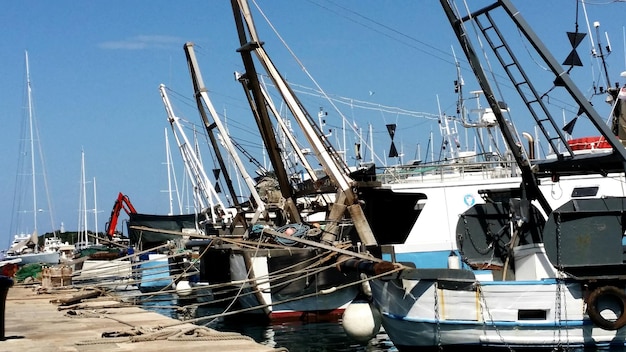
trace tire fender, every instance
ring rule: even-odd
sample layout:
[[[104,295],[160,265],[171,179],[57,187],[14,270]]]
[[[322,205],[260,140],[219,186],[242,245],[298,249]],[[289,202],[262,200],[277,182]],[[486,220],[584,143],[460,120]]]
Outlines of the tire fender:
[[[626,325],[626,293],[623,289],[613,286],[603,286],[597,288],[593,291],[592,291],[587,300],[587,312],[591,321],[599,327],[606,330],[618,330]],[[621,315],[614,321],[608,320],[601,315],[598,309],[598,300],[602,297],[606,297],[611,296],[619,301],[621,305]]]

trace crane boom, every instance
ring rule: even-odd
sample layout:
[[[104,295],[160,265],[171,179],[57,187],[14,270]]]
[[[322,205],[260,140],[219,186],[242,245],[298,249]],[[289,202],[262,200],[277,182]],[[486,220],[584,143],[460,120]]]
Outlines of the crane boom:
[[[129,215],[132,213],[137,213],[128,196],[123,194],[124,193],[119,192],[116,200],[113,207],[109,220],[106,225],[106,234],[110,241],[115,234],[115,231],[120,213],[122,209]]]

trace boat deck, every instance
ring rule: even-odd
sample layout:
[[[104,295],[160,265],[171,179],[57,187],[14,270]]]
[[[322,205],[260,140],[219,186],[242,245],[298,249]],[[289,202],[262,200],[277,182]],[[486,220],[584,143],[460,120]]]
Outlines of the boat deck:
[[[67,290],[42,291],[33,286],[15,285],[9,289],[5,306],[4,339],[0,339],[0,352],[9,351],[65,351],[148,351],[205,350],[226,352],[231,351],[277,351],[281,350],[257,343],[249,337],[236,333],[218,331],[187,323],[136,307],[123,305],[111,298],[101,297],[79,300],[74,303],[73,299],[82,295],[85,291]]]

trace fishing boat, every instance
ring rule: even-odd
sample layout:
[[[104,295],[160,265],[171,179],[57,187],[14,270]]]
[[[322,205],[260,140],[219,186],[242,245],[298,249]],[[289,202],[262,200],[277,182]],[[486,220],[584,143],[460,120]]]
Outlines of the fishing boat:
[[[365,244],[371,244],[374,240],[365,225],[366,221],[353,191],[348,168],[291,91],[261,46],[251,45],[246,41],[259,43],[246,1],[232,1],[233,9],[240,36],[241,53],[246,72],[237,76],[243,86],[273,167],[274,179],[263,178],[257,183],[248,175],[235,152],[227,131],[221,123],[211,104],[196,61],[192,43],[186,43],[185,48],[198,107],[209,137],[213,141],[214,128],[219,131],[221,144],[225,146],[250,191],[250,202],[233,204],[237,212],[231,219],[239,219],[244,234],[231,236],[221,233],[204,240],[199,239],[187,242],[186,246],[199,256],[199,279],[213,294],[213,304],[221,302],[230,309],[220,316],[254,314],[263,319],[280,320],[314,320],[339,319],[344,309],[359,294],[359,275],[339,272],[335,269],[336,254],[354,247],[354,238]],[[303,221],[305,211],[298,207],[305,196],[315,197],[321,190],[315,188],[311,194],[298,193],[286,169],[270,118],[273,104],[259,83],[253,61],[253,54],[257,57],[275,84],[307,137],[328,180],[319,183],[319,174],[307,168],[312,185],[330,185],[323,190],[333,192],[322,219],[314,224]],[[179,119],[173,114],[162,91],[169,121],[175,127]],[[235,200],[241,197],[232,191],[230,199]],[[218,149],[215,142],[212,149]]]
[[[382,326],[399,351],[429,348],[480,347],[533,348],[594,347],[625,344],[626,304],[622,215],[626,198],[622,189],[626,151],[616,133],[610,129],[543,44],[510,1],[502,0],[464,16],[458,15],[447,0],[442,0],[441,4],[491,108],[519,171],[520,183],[517,187],[487,187],[480,193],[482,201],[459,213],[445,215],[455,220],[456,225],[425,227],[409,231],[403,245],[389,245],[381,251],[396,263],[398,273],[384,274],[370,272],[372,303],[382,320]],[[480,30],[535,123],[543,132],[552,152],[549,157],[531,159],[512,130],[498,97],[485,73],[465,27],[467,21]],[[540,89],[540,80],[531,81],[504,35],[500,21],[507,21],[526,41],[525,50],[532,46],[552,75],[547,81],[555,88],[565,88],[565,93],[591,122],[599,137],[580,137],[569,142],[549,110]],[[567,196],[561,201],[549,200],[544,186],[559,188]],[[464,200],[464,191],[455,192],[453,187],[441,191],[441,195],[450,192]],[[420,218],[426,215],[429,204],[421,208],[419,198],[413,211],[423,210]],[[614,99],[616,106],[624,106],[625,100]],[[428,255],[435,258],[425,266]],[[432,252],[421,250],[426,246],[432,248]],[[614,178],[615,183],[603,182]]]
[[[371,167],[359,176],[359,197],[365,204],[364,211],[380,247],[373,250],[382,258],[396,262],[410,262],[421,268],[436,268],[445,267],[451,259],[459,260],[461,251],[466,254],[479,251],[473,248],[472,237],[457,244],[457,225],[460,216],[475,206],[480,206],[505,197],[520,197],[519,185],[523,182],[520,170],[515,161],[510,158],[508,150],[501,151],[498,145],[504,143],[499,136],[491,108],[474,109],[479,118],[470,123],[462,114],[458,118],[442,115],[440,121],[443,141],[458,140],[457,122],[478,136],[486,135],[491,136],[488,140],[480,140],[478,144],[484,146],[482,151],[461,151],[463,145],[450,142],[442,142],[442,159],[434,162],[423,162],[380,168]],[[622,174],[614,173],[607,176],[588,174],[570,175],[557,179],[542,179],[538,187],[553,210],[573,199],[624,196],[623,184],[624,178]],[[581,137],[568,140],[568,144],[577,154],[604,153],[612,149],[603,137]],[[535,145],[528,134],[523,134],[529,139],[528,144],[529,155],[534,154]],[[394,219],[394,232],[387,231],[390,219]],[[502,266],[505,261],[500,258],[487,258]],[[459,101],[463,101],[462,87],[458,86]],[[436,229],[435,233],[423,229]],[[555,154],[549,154],[547,158],[553,158]],[[463,81],[461,76],[455,82]],[[477,95],[483,91],[473,91]],[[449,126],[453,120],[455,125]]]
[[[28,126],[28,130],[24,131],[25,135],[24,141],[29,141],[23,146],[22,155],[30,155],[30,160],[19,161],[24,168],[30,168],[23,174],[31,176],[30,185],[22,184],[16,185],[16,191],[25,193],[17,195],[18,202],[26,202],[27,195],[31,197],[32,205],[31,210],[17,209],[18,218],[16,222],[20,226],[24,226],[24,219],[19,214],[23,212],[32,212],[32,222],[27,225],[33,230],[27,231],[23,231],[22,234],[15,235],[13,242],[7,251],[5,256],[7,260],[21,259],[20,265],[39,263],[50,265],[59,263],[61,255],[59,251],[58,241],[53,241],[50,239],[43,244],[39,244],[38,231],[38,215],[42,210],[38,205],[36,174],[36,161],[35,157],[36,153],[34,136],[38,133],[33,112],[32,92],[29,67],[28,52],[25,52],[26,74],[27,104],[28,103],[26,120],[24,126]],[[53,233],[54,233],[54,224],[51,224]],[[53,239],[58,240],[55,235]],[[20,204],[29,204],[27,203],[17,203]]]

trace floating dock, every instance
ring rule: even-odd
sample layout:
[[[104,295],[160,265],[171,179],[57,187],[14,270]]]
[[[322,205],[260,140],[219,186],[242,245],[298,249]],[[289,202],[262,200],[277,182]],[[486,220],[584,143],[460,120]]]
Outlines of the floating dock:
[[[154,352],[183,350],[190,351],[288,351],[285,349],[277,349],[257,343],[252,338],[236,333],[219,331],[173,319],[157,313],[125,304],[110,297],[93,297],[100,295],[92,292],[75,290],[43,290],[39,287],[17,285],[9,288],[5,305],[4,338],[0,340],[0,352],[44,352],[61,351],[66,352],[125,351],[150,351]]]

